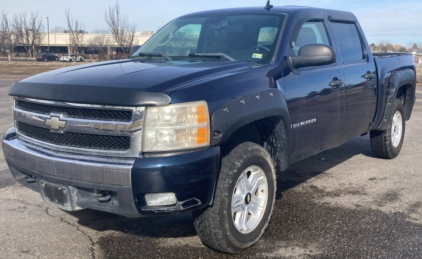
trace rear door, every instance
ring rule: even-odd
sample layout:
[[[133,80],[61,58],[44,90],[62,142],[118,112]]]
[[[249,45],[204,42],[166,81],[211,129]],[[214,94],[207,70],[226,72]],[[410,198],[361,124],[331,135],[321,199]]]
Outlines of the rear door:
[[[354,19],[350,19],[346,20],[330,18],[329,24],[338,50],[338,54],[341,59],[341,66],[344,72],[345,82],[346,109],[345,114],[341,114],[340,125],[339,143],[345,142],[349,139],[367,132],[374,117],[376,105],[376,89],[377,81],[375,64],[371,54],[367,50],[369,49],[364,39],[359,26]]]
[[[297,71],[288,74],[284,76],[284,82],[288,107],[290,115],[292,131],[292,161],[297,161],[315,154],[333,146],[338,125],[340,104],[340,96],[343,90],[342,85],[338,85],[334,87],[330,86],[330,83],[336,80],[343,81],[343,73],[341,67],[337,64],[333,64],[325,66],[301,68]],[[292,36],[291,47],[289,55],[297,55],[300,48],[310,44],[319,44],[332,45],[326,29],[326,22],[323,17],[317,15],[305,17],[302,21],[297,23],[298,27]]]

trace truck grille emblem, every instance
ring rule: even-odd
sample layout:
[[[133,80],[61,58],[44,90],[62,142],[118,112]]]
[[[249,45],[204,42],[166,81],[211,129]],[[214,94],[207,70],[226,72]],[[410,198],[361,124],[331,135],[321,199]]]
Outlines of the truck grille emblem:
[[[66,125],[67,122],[66,121],[62,121],[61,122],[60,117],[57,117],[51,116],[50,119],[46,119],[45,121],[45,125],[48,126],[50,126],[51,130],[60,130],[60,131],[64,129]]]

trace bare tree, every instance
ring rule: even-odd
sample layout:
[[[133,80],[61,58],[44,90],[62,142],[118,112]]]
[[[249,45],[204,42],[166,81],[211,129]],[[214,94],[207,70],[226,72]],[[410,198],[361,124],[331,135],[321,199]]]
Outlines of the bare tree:
[[[118,45],[122,50],[126,54],[128,54],[134,42],[136,28],[136,24],[129,24],[127,16],[122,16],[120,12],[120,6],[116,4],[115,6],[111,7],[111,6],[106,10],[105,15],[105,20],[108,25],[111,32],[114,38]]]
[[[6,46],[6,34],[5,32],[6,24],[4,20],[4,18],[5,14],[3,10],[1,17],[0,18],[1,19],[0,22],[0,55],[4,50],[5,52]]]
[[[1,26],[0,30],[2,31],[2,37],[4,41],[3,43],[3,47],[4,49],[8,49],[12,54],[13,55],[16,46],[22,43],[23,37],[23,26],[21,21],[18,15],[14,15],[13,20],[11,17],[10,20],[5,12],[3,12],[2,15],[2,19]]]
[[[98,34],[100,35],[95,36],[92,38],[91,39],[89,45],[94,49],[98,50],[100,59],[103,60],[104,57],[104,53],[107,53],[106,49],[111,43],[112,42],[111,35],[103,34]]]
[[[75,53],[80,54],[83,50],[84,38],[85,34],[84,27],[77,19],[74,20],[70,13],[70,9],[66,9],[66,16],[69,34],[70,53]]]
[[[63,27],[60,26],[56,26],[50,30],[50,33],[64,33],[65,30],[67,30]]]
[[[29,53],[31,57],[33,57],[35,53],[36,47],[40,45],[42,38],[43,34],[42,33],[44,28],[42,22],[42,17],[38,17],[38,12],[32,12],[28,20],[27,17],[26,13],[21,13],[19,17],[23,28],[23,40],[24,46],[27,52],[28,53]]]
[[[371,43],[370,46],[371,52],[377,52],[377,46],[373,43]]]

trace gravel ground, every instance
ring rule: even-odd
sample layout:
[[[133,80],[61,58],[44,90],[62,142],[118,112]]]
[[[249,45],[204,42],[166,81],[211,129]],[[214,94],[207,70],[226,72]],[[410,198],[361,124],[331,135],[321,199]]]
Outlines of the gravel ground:
[[[91,210],[83,210],[69,213],[43,203],[39,194],[18,185],[11,176],[0,148],[0,245],[0,258],[228,258],[422,258],[422,180],[421,167],[422,138],[420,131],[422,120],[422,86],[417,89],[418,97],[411,120],[407,124],[405,140],[401,154],[394,160],[375,159],[371,153],[368,136],[354,138],[341,146],[292,165],[287,172],[279,173],[277,199],[269,229],[255,246],[237,255],[222,254],[211,250],[202,245],[195,231],[190,213],[162,217],[133,219]],[[0,75],[0,133],[12,126],[11,109],[11,100],[7,95],[10,83],[26,76]]]

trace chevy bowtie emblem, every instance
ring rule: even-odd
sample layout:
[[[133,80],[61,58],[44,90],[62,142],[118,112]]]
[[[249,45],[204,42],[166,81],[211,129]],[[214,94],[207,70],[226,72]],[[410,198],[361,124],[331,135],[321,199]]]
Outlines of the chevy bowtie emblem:
[[[45,124],[46,126],[50,126],[51,130],[60,130],[60,131],[64,129],[66,125],[67,122],[66,121],[62,121],[61,122],[60,117],[56,117],[52,116],[50,118],[45,120]]]

